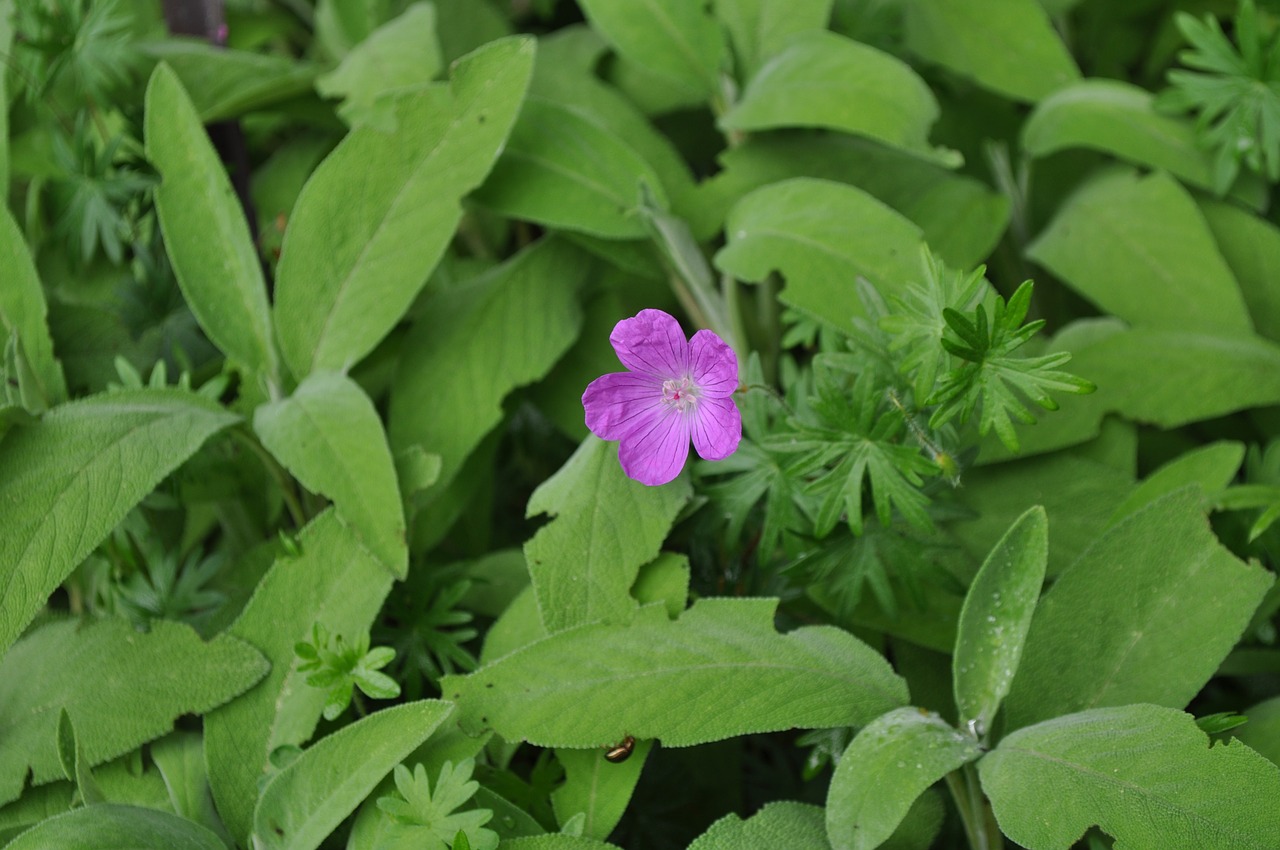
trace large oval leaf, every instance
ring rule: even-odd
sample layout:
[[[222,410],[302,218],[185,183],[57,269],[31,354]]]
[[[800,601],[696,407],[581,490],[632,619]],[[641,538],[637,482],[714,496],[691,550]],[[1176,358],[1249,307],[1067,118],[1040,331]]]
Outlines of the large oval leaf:
[[[226,850],[222,840],[214,833],[200,825],[171,813],[129,805],[99,804],[78,809],[46,820],[22,834],[6,846],[8,850],[176,850]]]

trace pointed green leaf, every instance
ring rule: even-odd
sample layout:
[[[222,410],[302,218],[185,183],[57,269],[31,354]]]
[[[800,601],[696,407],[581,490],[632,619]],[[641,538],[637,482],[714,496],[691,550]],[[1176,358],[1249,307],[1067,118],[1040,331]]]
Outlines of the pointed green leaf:
[[[349,815],[393,768],[429,737],[454,709],[450,704],[435,700],[421,700],[378,711],[320,740],[274,777],[263,791],[254,812],[254,847],[260,850],[314,850]]]
[[[933,149],[928,140],[930,128],[939,115],[939,107],[928,85],[905,63],[891,55],[835,33],[819,30],[798,35],[751,79],[736,104],[719,121],[728,130],[753,131],[790,127],[816,127],[856,134],[953,165],[960,163],[956,153]]]
[[[6,744],[0,751],[0,803],[17,798],[28,770],[35,785],[64,777],[56,743],[60,711],[66,710],[75,726],[78,747],[88,767],[106,762],[168,732],[176,716],[206,712],[247,690],[267,673],[267,662],[251,645],[230,636],[221,636],[206,645],[190,626],[160,619],[154,622],[149,633],[138,633],[126,619],[110,619],[84,625],[70,620],[50,623],[17,642],[0,665],[0,732]],[[50,659],[62,659],[51,666]]]
[[[147,157],[161,174],[161,185],[154,191],[157,214],[164,234],[166,248],[185,299],[208,337],[234,362],[262,380],[278,382],[276,357],[263,271],[238,198],[191,101],[172,70],[163,63],[156,67],[147,89],[145,123]]]
[[[744,819],[735,814],[726,815],[716,822],[689,845],[688,850],[749,850],[753,848],[769,848],[773,850],[829,850],[823,808],[798,802],[780,801],[768,803],[750,817]]]
[[[405,521],[395,469],[382,424],[373,404],[358,385],[345,375],[317,371],[304,380],[290,397],[261,407],[254,414],[254,428],[265,446],[307,489],[328,496],[368,549],[398,578],[405,578],[408,566]]]
[[[608,746],[629,734],[639,739],[659,738],[665,746],[686,746],[755,732],[862,724],[907,701],[906,687],[882,656],[849,634],[833,627],[805,627],[781,636],[772,626],[776,600],[703,598],[673,623],[659,606],[646,607],[630,624],[592,624],[564,631],[509,654],[467,676],[448,676],[440,682],[445,697],[459,704],[462,728],[476,732],[490,727],[507,740],[523,739],[540,745],[575,748]],[[714,712],[691,712],[692,704],[716,705]]]
[[[1272,850],[1280,830],[1280,768],[1238,742],[1213,747],[1189,714],[1148,704],[1091,710],[1055,719],[1012,733],[978,763],[979,775],[1002,831],[1012,840],[1034,850],[1067,850],[1094,824],[1116,839],[1116,847],[1153,848],[1193,847],[1199,850]]]
[[[1240,561],[1216,540],[1201,509],[1199,493],[1186,488],[1155,501],[1112,526],[1058,580],[1041,601],[1027,637],[1021,665],[1005,704],[1010,729],[1084,709],[1141,702],[1181,708],[1204,686],[1240,636],[1273,579],[1262,567]]]
[[[543,622],[549,634],[594,620],[622,620],[636,605],[629,592],[641,565],[656,557],[676,515],[688,500],[692,491],[685,477],[661,487],[648,487],[626,477],[618,463],[616,446],[589,436],[560,471],[536,489],[529,502],[527,515],[550,514],[555,518],[536,533],[523,549]]]
[[[809,30],[825,30],[831,14],[833,0],[714,0],[714,12],[728,32],[734,47],[735,70],[740,80],[749,81],[764,63],[782,50],[795,34]]]
[[[646,68],[676,87],[708,97],[718,90],[718,76],[724,55],[724,41],[719,23],[706,13],[703,3],[684,0],[580,0],[579,4],[591,25],[625,58]]]
[[[978,758],[983,752],[975,739],[956,730],[935,714],[915,707],[904,707],[889,712],[860,730],[843,754],[832,777],[827,799],[826,816],[827,832],[834,850],[871,850],[889,839],[919,796],[934,783],[949,773]]]
[[[287,55],[230,49],[191,39],[173,39],[141,45],[142,50],[170,67],[189,96],[202,122],[215,122],[270,107],[309,92],[320,67]]]
[[[221,835],[229,845],[233,844],[216,810],[209,786],[201,735],[193,732],[177,731],[150,745],[149,754],[162,776],[174,811],[189,820],[194,821]]]
[[[1251,319],[1259,334],[1273,341],[1280,341],[1280,288],[1274,284],[1280,277],[1280,229],[1266,219],[1229,202],[1198,198],[1200,209],[1222,256],[1226,261],[1239,285]]]
[[[1035,0],[931,0],[925,3],[910,3],[905,6],[906,44],[912,52],[929,62],[936,63],[973,79],[979,84],[997,93],[1022,101],[1035,102],[1057,89],[1078,79],[1080,74],[1069,51],[1057,34],[1046,13]]]
[[[1038,601],[1046,570],[1048,547],[1048,524],[1044,508],[1035,506],[1019,517],[991,551],[969,588],[960,616],[953,665],[953,678],[960,725],[970,730],[979,739],[984,738],[1017,670],[1027,632]]]
[[[7,506],[0,517],[0,652],[8,648],[64,579],[93,550],[127,512],[212,435],[238,419],[215,404],[190,393],[173,390],[146,389],[100,395],[54,408],[35,424],[10,432],[0,444],[0,502]]]
[[[1113,512],[1109,522],[1114,523],[1162,496],[1191,485],[1198,485],[1205,497],[1206,506],[1232,482],[1244,459],[1246,450],[1244,444],[1232,441],[1219,441],[1189,451],[1162,466],[1146,478]]]
[[[0,76],[0,191],[7,197],[9,185],[10,170],[9,165],[9,125],[8,116],[9,98],[7,75]],[[0,0],[0,55],[9,56],[13,42],[14,31],[12,22],[13,8],[13,0]]]
[[[503,840],[501,847],[505,850],[619,850],[616,845],[590,838],[560,833],[551,833],[543,835],[529,836]]]
[[[139,850],[227,850],[216,834],[193,822],[174,814],[130,805],[102,804],[78,809],[46,820],[21,835],[6,846],[8,850]]]
[[[1158,171],[1142,178],[1129,170],[1113,170],[1093,178],[1062,204],[1053,220],[1027,249],[1028,256],[1053,272],[1101,309],[1137,326],[1252,334],[1252,325],[1240,289],[1218,250],[1204,219],[1187,191],[1168,175]]]
[[[92,774],[87,757],[75,734],[74,724],[64,706],[59,712],[57,727],[57,749],[64,776],[75,784],[81,805],[95,805],[106,801]]]
[[[453,236],[461,214],[460,199],[483,181],[502,147],[523,99],[533,65],[534,40],[519,37],[492,42],[454,64],[451,84],[439,84],[395,101],[396,132],[388,134],[371,128],[356,128],[319,166],[301,193],[287,230],[278,269],[275,322],[284,358],[295,376],[302,377],[317,369],[343,370],[364,357],[398,321],[417,294]]]
[[[585,815],[582,834],[591,838],[607,838],[623,815],[652,746],[652,741],[638,741],[629,759],[620,763],[609,762],[605,757],[605,749],[557,750],[556,758],[565,768],[565,783],[551,793],[551,801],[557,820],[561,824],[580,813]]]
[[[36,388],[44,400],[44,407],[51,407],[66,400],[67,390],[61,366],[54,357],[53,344],[47,321],[47,306],[41,282],[22,232],[9,210],[0,210],[0,268],[4,269],[4,283],[0,287],[0,329],[6,338],[16,332],[36,379]],[[0,6],[0,20],[5,13]]]
[[[856,277],[865,277],[887,295],[920,276],[921,232],[915,225],[858,188],[828,181],[798,178],[768,185],[745,196],[732,210],[725,227],[727,244],[715,257],[715,264],[720,270],[746,281],[763,281],[772,271],[779,271],[788,282],[779,297],[783,302],[838,328],[851,329],[853,319],[866,314],[857,292]]]
[[[310,637],[313,624],[320,623],[329,633],[351,638],[367,632],[391,587],[392,575],[377,562],[332,509],[315,518],[298,536],[301,555],[278,558],[229,632],[255,646],[271,661],[271,672],[257,687],[237,700],[206,715],[204,744],[211,788],[222,817],[233,836],[243,842],[252,828],[253,807],[258,795],[258,783],[267,770],[271,753],[281,746],[300,746],[312,736],[325,702],[326,691],[306,684],[307,673],[298,672],[294,645]]]

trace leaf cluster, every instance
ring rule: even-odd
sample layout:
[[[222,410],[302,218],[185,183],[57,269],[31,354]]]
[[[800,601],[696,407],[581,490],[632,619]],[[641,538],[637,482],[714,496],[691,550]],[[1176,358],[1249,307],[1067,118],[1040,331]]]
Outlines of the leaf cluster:
[[[296,669],[310,674],[306,677],[307,684],[326,691],[323,715],[327,720],[334,720],[344,712],[351,703],[356,687],[368,697],[376,699],[392,699],[400,695],[400,687],[392,678],[379,671],[395,658],[395,649],[383,646],[370,647],[368,634],[363,635],[353,643],[349,643],[339,634],[330,636],[325,628],[318,622],[313,625],[311,640],[297,642],[293,650],[301,662]]]

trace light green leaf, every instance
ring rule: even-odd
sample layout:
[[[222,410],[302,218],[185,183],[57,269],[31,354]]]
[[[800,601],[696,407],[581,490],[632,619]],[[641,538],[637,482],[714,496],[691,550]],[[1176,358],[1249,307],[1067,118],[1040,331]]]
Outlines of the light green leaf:
[[[453,67],[452,84],[438,84],[395,101],[396,133],[387,134],[371,128],[356,128],[319,166],[301,193],[285,236],[277,278],[275,321],[282,352],[295,376],[302,377],[317,369],[343,370],[364,357],[398,321],[425,282],[452,237],[461,214],[460,199],[483,181],[502,147],[522,101],[532,68],[535,42],[525,37],[492,42],[462,59]]]
[[[254,428],[265,446],[306,488],[329,497],[368,549],[398,578],[406,577],[408,565],[405,522],[393,460],[377,410],[357,384],[345,375],[317,371],[304,380],[289,398],[260,407],[254,414]]]
[[[9,96],[7,81],[7,74],[0,76],[0,191],[7,197],[8,193],[10,172],[9,163],[9,123],[8,118]],[[0,0],[0,55],[10,56],[14,33],[11,19],[14,11],[13,0]]]
[[[187,819],[198,823],[221,835],[228,846],[234,846],[233,841],[220,820],[210,791],[202,743],[202,735],[191,732],[177,731],[150,745],[150,756],[163,777],[174,811]]]
[[[973,268],[989,256],[1009,223],[1009,200],[980,181],[874,141],[844,134],[789,133],[756,135],[720,155],[721,172],[700,185],[702,218],[723,222],[729,208],[748,192],[771,183],[802,176],[853,184],[918,225],[931,249],[954,268]]]
[[[749,818],[744,819],[735,814],[726,815],[717,821],[689,845],[688,850],[752,850],[756,848],[769,848],[773,850],[829,850],[823,808],[792,801],[769,802]]]
[[[984,739],[1017,671],[1025,640],[1039,597],[1046,570],[1048,543],[1048,524],[1044,508],[1036,506],[1024,513],[994,547],[971,584],[960,615],[953,664],[953,677],[959,724],[980,739]]]
[[[1273,697],[1249,708],[1244,713],[1248,719],[1248,723],[1231,731],[1232,735],[1276,764],[1280,766],[1280,697]]]
[[[917,799],[927,788],[947,774],[978,758],[983,753],[977,740],[956,730],[935,714],[913,707],[903,707],[887,713],[859,731],[842,756],[832,777],[827,799],[826,816],[827,832],[834,850],[872,850],[889,839]]]
[[[887,295],[920,277],[921,232],[915,225],[858,188],[828,181],[798,178],[768,185],[745,196],[731,211],[725,229],[728,244],[715,255],[715,266],[738,279],[757,282],[778,270],[788,281],[779,297],[783,302],[839,329],[850,330],[854,318],[866,315],[856,289],[856,277],[863,276]]]
[[[36,424],[9,432],[0,446],[0,501],[9,507],[0,516],[0,652],[9,647],[63,580],[94,549],[127,512],[212,435],[236,421],[237,417],[201,397],[175,390],[150,389],[99,395],[53,408]]]
[[[78,744],[88,767],[104,763],[168,732],[178,715],[204,713],[244,692],[265,675],[268,664],[253,647],[231,636],[221,636],[206,644],[189,626],[161,619],[153,622],[149,633],[138,633],[126,619],[112,619],[84,624],[69,620],[44,625],[16,644],[0,664],[0,732],[6,744],[0,751],[0,801],[7,802],[18,797],[29,767],[34,785],[64,777],[56,745],[59,715],[64,708],[74,723]]]
[[[1231,203],[1199,197],[1200,209],[1221,254],[1230,268],[1239,286],[1253,324],[1259,334],[1274,341],[1280,341],[1280,288],[1274,284],[1280,277],[1280,229],[1265,219]]]
[[[206,335],[236,364],[245,368],[258,379],[278,384],[278,367],[261,264],[239,202],[226,171],[195,110],[174,73],[162,63],[156,69],[147,88],[145,124],[147,157],[161,173],[162,182],[155,192],[156,211],[165,237],[165,245],[184,296]]]
[[[549,514],[556,518],[540,529],[525,546],[524,551],[542,619],[548,634],[597,620],[624,620],[636,605],[629,592],[641,565],[655,558],[676,516],[692,494],[685,477],[661,487],[649,487],[627,478],[618,463],[616,446],[589,436],[566,464],[531,495],[526,516]]]
[[[260,850],[314,850],[346,818],[388,773],[439,727],[454,709],[450,704],[435,700],[421,700],[381,710],[345,727],[317,742],[271,780],[263,791],[254,812],[254,847]]]
[[[211,788],[223,819],[232,835],[242,842],[250,833],[259,780],[266,774],[270,753],[282,746],[299,746],[311,738],[324,706],[326,690],[306,685],[307,673],[298,672],[294,644],[310,637],[313,624],[318,622],[331,634],[352,638],[367,632],[393,583],[390,573],[377,562],[332,509],[314,519],[299,535],[300,557],[281,556],[263,579],[238,620],[230,627],[230,633],[256,646],[271,662],[271,671],[264,681],[241,698],[206,715],[204,744]]]
[[[556,757],[565,769],[565,783],[551,793],[551,801],[558,823],[562,825],[581,812],[585,817],[582,834],[591,838],[605,839],[611,833],[625,811],[652,745],[652,741],[637,741],[630,757],[622,763],[613,763],[605,759],[605,749],[557,750]]]
[[[1021,665],[1005,704],[1010,729],[1084,709],[1141,702],[1181,708],[1204,686],[1240,636],[1273,579],[1259,565],[1243,563],[1220,544],[1208,526],[1196,490],[1185,489],[1159,499],[1114,524],[1057,581],[1041,601],[1027,637]]]
[[[609,42],[621,56],[668,80],[669,84],[707,98],[718,91],[718,77],[724,56],[724,42],[719,23],[706,13],[704,3],[685,0],[580,0],[579,4],[593,28]]]
[[[467,676],[448,676],[440,682],[443,694],[460,706],[459,722],[474,733],[490,727],[506,739],[567,748],[605,747],[630,734],[639,739],[660,738],[665,746],[686,746],[755,732],[863,724],[907,700],[906,686],[879,654],[849,634],[833,627],[805,627],[781,636],[772,626],[776,599],[703,598],[673,623],[660,606],[644,608],[630,624],[590,624],[553,635],[509,654]],[[689,705],[715,705],[715,711],[691,712]]]
[[[895,147],[954,166],[961,160],[955,152],[933,149],[928,142],[929,130],[939,113],[938,104],[927,84],[904,62],[877,49],[830,32],[819,30],[798,35],[754,76],[735,105],[721,118],[720,125],[728,130],[754,131],[788,127],[816,127],[837,130],[879,140]]]
[[[497,212],[555,228],[562,228],[614,239],[639,238],[647,232],[642,218],[635,213],[641,180],[666,203],[660,178],[635,150],[593,116],[572,107],[530,95],[526,101],[506,147],[484,186],[475,195],[477,201]]]
[[[1237,473],[1245,455],[1245,444],[1232,441],[1221,441],[1194,448],[1162,466],[1146,478],[1113,512],[1110,522],[1114,523],[1160,497],[1193,484],[1198,485],[1205,496],[1206,504],[1229,485]]]
[[[641,605],[662,601],[670,618],[677,618],[688,603],[691,573],[688,557],[684,555],[664,552],[654,560],[642,566],[632,589],[632,594]]]
[[[484,636],[484,643],[480,657],[481,662],[485,663],[502,657],[537,640],[547,636],[531,585],[515,597]]]
[[[1036,102],[1057,89],[1078,79],[1080,73],[1066,47],[1059,38],[1044,10],[1033,0],[931,0],[925,3],[910,3],[905,6],[906,44],[909,50],[929,62],[935,63],[975,80],[979,85],[1016,100]]]
[[[388,96],[396,92],[425,86],[439,73],[444,64],[436,38],[436,9],[432,3],[420,2],[413,4],[400,15],[377,29],[347,54],[337,68],[316,79],[316,89],[322,96],[345,99],[337,113],[352,126],[367,125],[389,133],[395,130],[393,105]]]
[[[320,68],[290,56],[227,49],[197,40],[170,39],[145,45],[142,50],[170,67],[188,94],[201,122],[215,122],[270,107],[309,91]]]
[[[715,17],[726,27],[733,45],[737,77],[744,82],[754,77],[761,65],[781,51],[795,34],[809,30],[825,30],[831,14],[832,0],[714,0]]]
[[[1011,734],[978,763],[979,774],[1002,831],[1011,839],[1032,850],[1067,850],[1094,824],[1116,839],[1116,847],[1149,848],[1195,847],[1199,850],[1272,850],[1280,830],[1280,769],[1238,742],[1213,747],[1189,714],[1148,704],[1096,709],[1051,720]]]
[[[1128,169],[1107,171],[1090,180],[1063,203],[1054,219],[1027,249],[1028,256],[1057,275],[1088,300],[1133,325],[1174,329],[1252,333],[1252,324],[1239,289],[1193,199],[1174,179],[1159,171],[1142,178]]]
[[[56,746],[64,777],[74,783],[81,805],[95,805],[105,801],[103,794],[95,780],[90,769],[89,760],[77,739],[73,723],[65,707],[59,710],[56,735]]]
[[[216,834],[193,822],[173,814],[129,805],[101,804],[78,809],[44,821],[26,832],[7,845],[6,850],[176,850],[225,850],[225,846]]]
[[[392,447],[399,449],[414,444],[442,457],[442,470],[433,492],[439,493],[455,477],[463,461],[502,418],[501,401],[512,389],[543,377],[577,337],[582,318],[576,295],[593,268],[581,252],[562,242],[545,239],[490,272],[430,298],[404,344],[391,395],[389,426]]]
[[[502,850],[618,850],[617,845],[590,838],[559,833],[551,833],[543,835],[529,836],[502,840]]]
[[[51,407],[67,399],[67,389],[61,366],[56,360],[47,320],[47,306],[41,282],[21,230],[7,208],[0,210],[0,268],[4,269],[4,283],[0,287],[0,328],[6,337],[16,332],[36,380],[36,388],[45,401],[45,407]],[[4,9],[0,5],[0,27],[4,26],[3,21]]]

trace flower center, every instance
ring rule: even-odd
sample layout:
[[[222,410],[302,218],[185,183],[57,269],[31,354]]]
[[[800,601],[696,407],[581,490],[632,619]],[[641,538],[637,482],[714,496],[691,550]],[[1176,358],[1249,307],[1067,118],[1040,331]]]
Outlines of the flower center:
[[[698,400],[698,390],[691,377],[686,375],[680,378],[665,380],[662,387],[663,403],[669,406],[674,406],[679,412],[685,412],[695,408]]]

